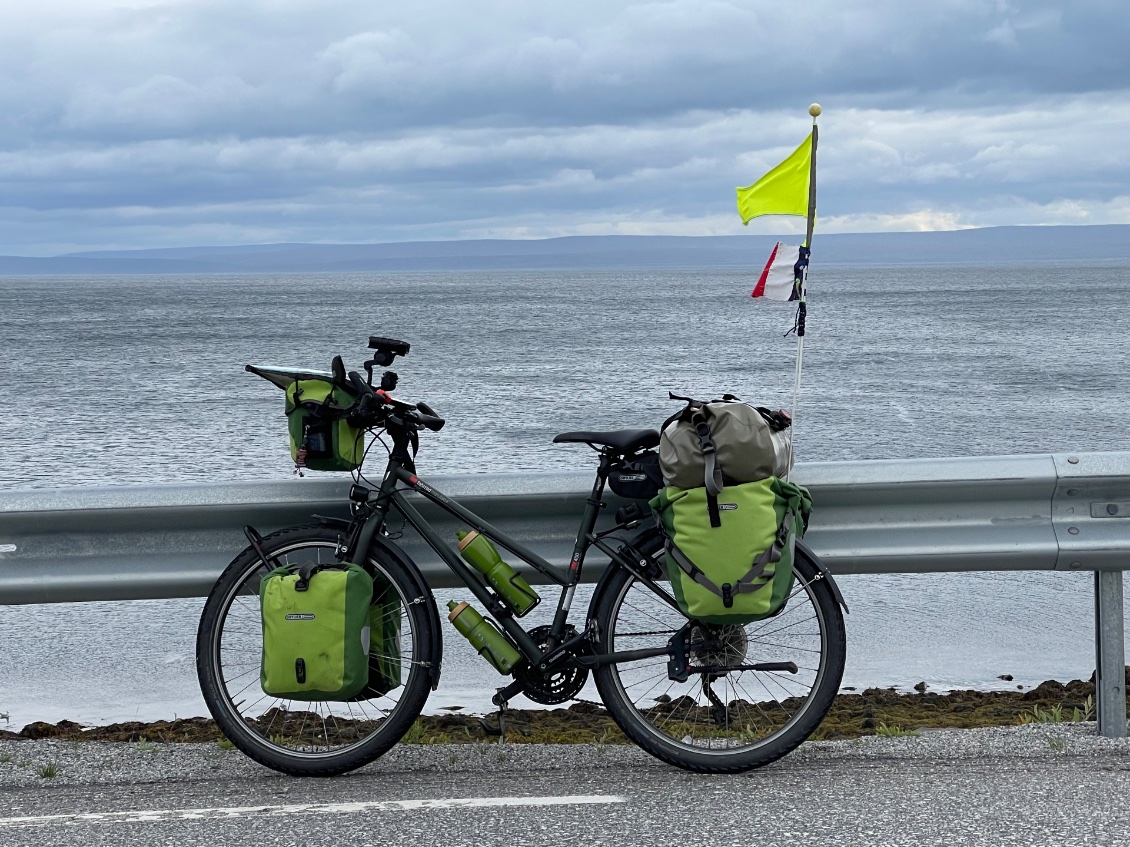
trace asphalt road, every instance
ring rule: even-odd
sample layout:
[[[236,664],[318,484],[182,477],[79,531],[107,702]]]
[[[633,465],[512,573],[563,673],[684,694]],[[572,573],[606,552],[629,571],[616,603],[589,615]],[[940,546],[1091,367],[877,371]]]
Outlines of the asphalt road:
[[[993,730],[932,732],[921,737],[810,744],[775,765],[738,777],[699,776],[668,768],[631,747],[485,746],[399,747],[383,759],[351,775],[330,780],[300,780],[277,775],[214,745],[133,745],[3,742],[0,749],[0,832],[3,847],[87,845],[338,845],[699,845],[1031,845],[1130,844],[1130,742],[1096,738],[1092,724]],[[56,767],[55,776],[41,776],[48,763]]]

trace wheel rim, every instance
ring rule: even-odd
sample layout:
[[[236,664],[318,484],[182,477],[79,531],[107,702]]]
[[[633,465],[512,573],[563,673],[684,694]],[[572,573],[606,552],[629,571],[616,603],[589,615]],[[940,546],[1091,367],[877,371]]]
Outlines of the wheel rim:
[[[815,702],[828,669],[828,625],[812,585],[798,576],[784,610],[774,617],[748,624],[713,626],[693,621],[687,629],[688,659],[697,667],[709,661],[718,669],[769,662],[794,662],[799,670],[795,674],[782,671],[729,670],[712,674],[694,673],[683,683],[669,679],[666,656],[609,666],[610,680],[640,730],[666,746],[673,746],[700,754],[724,756],[752,752],[774,743],[803,719]],[[688,622],[684,615],[636,579],[628,579],[613,600],[608,637],[608,651],[617,652],[663,646]]]
[[[212,634],[211,653],[219,697],[218,706],[226,713],[238,734],[241,730],[259,747],[308,759],[332,758],[359,747],[373,739],[398,712],[415,673],[417,640],[407,611],[410,600],[403,595],[378,562],[371,562],[377,574],[376,583],[384,582],[384,589],[375,588],[374,602],[395,596],[400,602],[385,604],[395,607],[398,624],[389,616],[382,622],[398,628],[399,636],[378,648],[375,641],[370,657],[370,673],[398,657],[400,668],[400,684],[387,692],[349,702],[292,700],[266,694],[259,683],[263,641],[258,591],[260,580],[271,568],[309,563],[336,564],[336,542],[304,540],[281,546],[269,552],[270,569],[261,564],[252,570],[221,599],[223,611]]]

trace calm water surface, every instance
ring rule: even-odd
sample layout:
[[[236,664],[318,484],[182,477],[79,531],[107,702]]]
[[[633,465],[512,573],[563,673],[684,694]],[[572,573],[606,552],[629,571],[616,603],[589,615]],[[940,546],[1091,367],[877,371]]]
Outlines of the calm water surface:
[[[570,272],[0,279],[0,404],[7,433],[0,482],[6,488],[291,478],[281,392],[241,369],[246,362],[325,368],[335,352],[357,367],[370,333],[405,338],[414,348],[398,365],[402,397],[426,400],[450,421],[442,433],[426,435],[418,464],[424,473],[588,468],[585,451],[551,444],[553,434],[570,429],[654,426],[675,409],[666,392],[713,396],[728,391],[765,405],[790,406],[795,342],[783,336],[793,320],[789,305],[751,301],[748,272]],[[803,387],[796,436],[799,461],[1118,450],[1130,450],[1126,267],[818,269],[812,275]],[[839,582],[850,605],[848,685],[1001,686],[999,674],[1013,674],[1017,685],[1086,676],[1092,668],[1091,583],[1086,574],[948,574],[843,577]],[[11,725],[65,717],[93,722],[202,714],[191,651],[201,600],[6,607],[0,707]],[[485,707],[491,692],[483,665],[450,633],[444,685],[428,705]]]

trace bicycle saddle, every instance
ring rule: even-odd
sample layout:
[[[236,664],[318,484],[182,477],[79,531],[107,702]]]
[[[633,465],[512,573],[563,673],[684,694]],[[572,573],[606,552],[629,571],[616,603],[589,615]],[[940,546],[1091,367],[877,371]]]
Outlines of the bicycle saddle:
[[[553,443],[582,443],[595,444],[610,447],[619,452],[626,453],[657,446],[660,441],[660,433],[654,429],[626,429],[624,430],[598,432],[594,431],[582,431],[561,433],[554,437]]]

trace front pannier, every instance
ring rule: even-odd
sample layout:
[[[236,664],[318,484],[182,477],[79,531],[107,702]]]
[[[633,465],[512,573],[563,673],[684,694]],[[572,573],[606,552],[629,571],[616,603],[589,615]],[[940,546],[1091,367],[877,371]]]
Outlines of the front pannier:
[[[261,579],[260,590],[263,646],[261,666],[261,686],[268,695],[295,700],[321,700],[344,701],[355,698],[370,681],[369,664],[373,586],[373,578],[358,564],[345,563],[331,566],[278,567]]]
[[[370,628],[369,677],[368,683],[356,699],[368,699],[385,694],[402,685],[402,659],[400,649],[401,625],[403,606],[397,593],[387,579],[379,574],[373,579],[373,596],[369,614]]]

